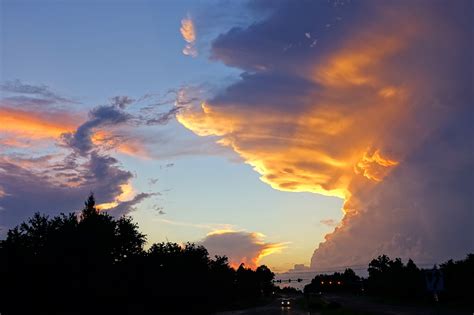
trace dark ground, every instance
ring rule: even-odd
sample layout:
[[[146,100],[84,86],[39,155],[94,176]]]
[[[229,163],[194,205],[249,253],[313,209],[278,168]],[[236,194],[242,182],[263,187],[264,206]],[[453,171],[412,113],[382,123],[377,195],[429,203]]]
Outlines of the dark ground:
[[[474,310],[466,311],[449,309],[444,306],[428,305],[416,305],[390,304],[379,302],[373,298],[364,296],[327,294],[329,295],[324,295],[326,300],[337,302],[346,308],[358,311],[364,311],[376,315],[465,315],[469,315],[474,314]]]
[[[304,304],[303,297],[295,298],[295,302],[291,308],[281,308],[279,299],[267,305],[243,310],[223,312],[215,314],[218,315],[287,315],[367,315],[469,315],[474,314],[474,311],[464,310],[459,310],[449,309],[445,307],[437,307],[434,305],[416,305],[390,304],[379,301],[371,297],[351,295],[335,294],[326,294],[323,299],[325,303],[336,302],[341,306],[335,309],[329,309],[307,310]]]
[[[267,305],[249,309],[244,310],[232,311],[218,313],[215,315],[284,315],[282,314],[289,315],[298,315],[319,314],[314,312],[310,313],[307,311],[293,307],[287,308],[283,308],[280,306],[280,302],[281,301],[277,300]]]

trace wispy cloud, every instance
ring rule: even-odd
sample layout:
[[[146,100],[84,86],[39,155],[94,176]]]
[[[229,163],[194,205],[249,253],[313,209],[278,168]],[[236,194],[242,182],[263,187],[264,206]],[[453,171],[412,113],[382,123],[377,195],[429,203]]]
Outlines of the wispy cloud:
[[[333,227],[333,228],[339,225],[340,222],[337,221],[333,219],[324,219],[320,220],[320,223],[329,227]]]
[[[0,85],[0,90],[4,92],[19,94],[28,95],[33,95],[38,97],[43,100],[47,101],[51,103],[78,103],[73,100],[59,95],[51,90],[47,85],[35,85],[24,83],[19,80],[15,80],[11,81],[7,81]]]
[[[178,226],[188,227],[206,230],[212,231],[215,230],[233,230],[235,226],[228,224],[222,224],[216,223],[218,224],[201,223],[197,223],[182,221],[169,220],[169,219],[156,218],[152,221]]]

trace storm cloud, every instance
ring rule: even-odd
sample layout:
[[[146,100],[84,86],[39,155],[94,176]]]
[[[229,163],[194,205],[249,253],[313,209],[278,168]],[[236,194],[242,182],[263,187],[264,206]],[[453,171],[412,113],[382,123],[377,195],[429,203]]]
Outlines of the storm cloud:
[[[344,219],[316,249],[312,258],[312,268],[321,268],[365,264],[376,255],[385,254],[427,262],[438,262],[451,257],[462,257],[474,248],[474,237],[468,225],[474,220],[470,195],[473,190],[473,164],[472,23],[472,12],[469,1],[410,2],[342,1],[283,1],[266,3],[272,9],[267,18],[246,27],[235,27],[220,35],[212,43],[211,58],[243,71],[239,80],[198,105],[186,107],[177,114],[177,120],[200,136],[218,136],[220,144],[230,147],[258,172],[264,182],[279,190],[312,192],[344,199]]]

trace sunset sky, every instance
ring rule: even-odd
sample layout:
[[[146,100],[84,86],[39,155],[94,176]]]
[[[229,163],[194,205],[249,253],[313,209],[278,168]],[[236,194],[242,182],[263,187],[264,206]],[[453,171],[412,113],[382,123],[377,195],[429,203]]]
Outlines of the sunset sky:
[[[164,241],[201,243],[213,254],[227,254],[235,267],[241,262],[251,267],[264,263],[277,272],[287,270],[300,263],[318,269],[362,265],[382,253],[430,264],[461,257],[474,250],[474,209],[471,197],[474,191],[473,94],[473,10],[471,1],[386,1],[329,0],[315,1],[210,1],[70,1],[1,1],[0,117],[0,237],[37,211],[51,215],[80,210],[89,192],[94,192],[100,208],[115,216],[130,214],[148,237],[148,244]]]

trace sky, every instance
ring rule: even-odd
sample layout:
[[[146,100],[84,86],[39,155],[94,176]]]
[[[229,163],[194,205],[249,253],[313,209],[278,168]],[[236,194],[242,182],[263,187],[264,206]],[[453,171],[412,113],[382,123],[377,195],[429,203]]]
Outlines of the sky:
[[[79,211],[91,190],[95,195],[100,209],[115,216],[132,215],[151,243],[164,241],[200,243],[212,254],[228,255],[233,266],[266,264],[275,271],[285,271],[300,263],[316,269],[363,265],[382,253],[430,264],[461,257],[474,250],[473,173],[473,115],[472,72],[473,11],[471,1],[404,1],[392,2],[335,0],[313,1],[139,1],[19,1],[1,0],[0,99],[0,236],[38,211],[54,216],[62,212]]]

